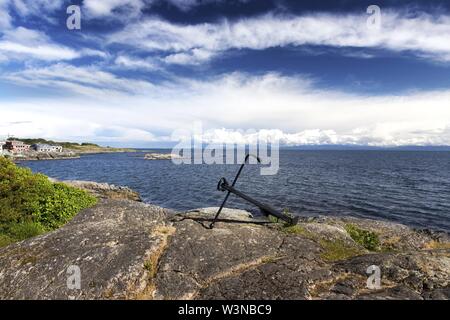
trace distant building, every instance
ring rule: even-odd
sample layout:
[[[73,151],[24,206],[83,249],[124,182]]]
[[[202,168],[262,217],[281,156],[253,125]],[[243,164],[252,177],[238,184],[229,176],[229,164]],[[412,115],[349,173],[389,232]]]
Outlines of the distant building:
[[[11,141],[6,141],[5,146],[4,144],[3,148],[13,153],[21,153],[28,152],[30,148],[30,145],[23,143],[22,141],[10,140]]]
[[[62,152],[62,147],[60,146],[56,146],[45,144],[34,144],[30,147],[34,150],[38,152]]]
[[[0,154],[3,154],[3,150],[5,142],[4,141],[0,141]]]

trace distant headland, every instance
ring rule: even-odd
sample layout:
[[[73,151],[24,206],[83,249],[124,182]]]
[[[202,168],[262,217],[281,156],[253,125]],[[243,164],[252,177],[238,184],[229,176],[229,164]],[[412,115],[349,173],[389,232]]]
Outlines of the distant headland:
[[[15,160],[41,160],[64,159],[69,159],[78,158],[82,154],[110,153],[121,152],[135,152],[135,149],[125,148],[117,148],[106,146],[106,147],[96,144],[88,142],[79,143],[73,142],[60,142],[38,138],[19,138],[11,137],[4,141],[0,141],[0,154],[11,158]]]

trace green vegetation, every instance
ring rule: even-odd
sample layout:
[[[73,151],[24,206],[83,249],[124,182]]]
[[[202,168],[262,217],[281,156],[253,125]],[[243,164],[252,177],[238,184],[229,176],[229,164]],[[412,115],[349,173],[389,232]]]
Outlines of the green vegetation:
[[[274,216],[270,215],[268,215],[268,220],[272,223],[279,223],[280,221],[280,219]],[[293,218],[293,216],[290,212],[288,208],[284,208],[282,212],[282,214],[288,217]]]
[[[379,250],[380,245],[380,241],[378,235],[374,232],[358,228],[358,227],[352,224],[348,224],[344,227],[352,239],[357,243],[361,245],[365,248],[371,251],[374,251]]]
[[[310,232],[306,230],[303,226],[299,225],[285,225],[282,230],[284,232],[288,234],[292,234],[301,235],[305,236],[309,238],[314,238],[314,235]]]
[[[82,146],[89,146],[100,147],[99,145],[91,143],[81,143],[81,144],[70,142],[56,142],[51,140],[47,140],[42,138],[31,139],[23,138],[10,138],[7,140],[15,140],[24,142],[24,143],[32,145],[33,144],[42,144],[59,145],[63,147],[64,148],[76,148]]]
[[[300,235],[319,243],[323,250],[321,256],[324,260],[331,261],[337,261],[346,259],[355,256],[359,255],[364,253],[362,249],[338,239],[334,240],[323,239],[319,234],[315,234],[307,230],[303,226],[299,225],[295,225],[293,226],[286,226],[281,230],[284,232],[290,234]]]
[[[153,278],[156,273],[157,269],[157,265],[151,260],[148,260],[144,262],[144,269],[148,271],[150,276],[151,277]]]
[[[0,247],[10,243],[26,239],[57,228],[63,225],[82,209],[92,206],[96,203],[97,199],[84,191],[61,183],[53,183],[49,181],[47,177],[41,174],[33,174],[30,169],[18,167],[11,161],[4,157],[0,157]]]
[[[341,240],[336,240],[332,241],[320,239],[319,243],[324,250],[321,256],[324,260],[331,261],[338,261],[347,259],[362,254],[362,250],[354,246],[350,246],[350,245]]]

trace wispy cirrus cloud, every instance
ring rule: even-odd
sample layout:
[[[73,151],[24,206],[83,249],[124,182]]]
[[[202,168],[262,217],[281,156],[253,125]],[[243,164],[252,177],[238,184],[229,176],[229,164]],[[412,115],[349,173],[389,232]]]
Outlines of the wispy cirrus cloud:
[[[9,3],[9,0],[0,0],[0,30],[9,28],[11,25],[12,19],[9,13],[8,7]]]
[[[37,15],[42,16],[47,14],[45,13],[51,13],[61,8],[62,8],[63,4],[69,2],[65,0],[35,0],[31,1],[23,0],[4,0],[5,2],[9,2],[10,6],[15,9],[16,12],[21,16]]]
[[[138,16],[141,12],[142,8],[147,4],[154,2],[150,0],[110,0],[106,1],[90,0],[85,0],[83,6],[87,13],[88,18],[95,18],[112,16],[116,16],[117,10],[120,10],[127,13],[129,18],[134,16]]]
[[[106,57],[107,54],[99,50],[87,48],[72,48],[68,46],[59,44],[55,42],[43,32],[22,27],[18,27],[5,30],[1,33],[0,40],[0,54],[7,60],[14,60],[22,61],[26,59],[33,59],[47,61],[60,61],[77,59],[83,56],[93,56]]]
[[[132,57],[127,55],[119,54],[116,58],[114,62],[115,66],[120,67],[118,68],[133,70],[150,71],[159,69],[159,65],[158,62],[148,58],[144,58]]]
[[[128,14],[128,18],[134,18],[141,15],[143,9],[151,9],[155,4],[158,5],[162,3],[169,4],[182,11],[187,11],[198,6],[213,3],[222,3],[226,0],[110,0],[106,1],[90,0],[84,0],[84,6],[89,18],[109,17],[112,16],[118,18],[124,13]],[[241,2],[248,2],[251,0],[238,0]]]
[[[177,24],[155,17],[132,24],[109,36],[109,42],[132,45],[145,51],[154,52],[163,51],[172,52],[166,56],[169,63],[172,59],[176,64],[184,61],[190,64],[195,49],[209,54],[206,60],[228,50],[235,49],[247,49],[262,50],[275,47],[315,45],[343,48],[357,47],[362,48],[376,48],[399,52],[411,52],[421,56],[426,56],[433,60],[450,61],[450,43],[447,39],[450,35],[450,17],[425,14],[410,17],[400,12],[389,11],[383,12],[380,30],[369,29],[366,24],[368,15],[364,14],[309,14],[301,16],[268,14],[260,16],[230,21],[226,19],[216,23],[186,24]],[[182,57],[174,60],[173,57]]]
[[[72,48],[54,43],[45,33],[38,31],[29,29],[22,27],[3,31],[3,35],[0,39],[0,53],[9,58],[10,59],[22,59],[26,57],[36,58],[35,59],[51,61],[58,60],[69,60],[77,58],[81,56],[81,54]]]
[[[198,65],[206,62],[212,59],[217,53],[212,51],[201,49],[196,48],[183,52],[174,53],[166,56],[161,60],[169,64],[190,65]]]
[[[135,79],[121,78],[112,73],[104,71],[95,66],[76,67],[66,63],[57,63],[49,66],[30,68],[20,71],[6,73],[0,77],[1,79],[6,80],[12,83],[28,86],[45,88],[62,89],[67,93],[72,94],[77,94],[94,98],[109,98],[119,95],[150,94],[155,91],[155,87],[151,82]]]

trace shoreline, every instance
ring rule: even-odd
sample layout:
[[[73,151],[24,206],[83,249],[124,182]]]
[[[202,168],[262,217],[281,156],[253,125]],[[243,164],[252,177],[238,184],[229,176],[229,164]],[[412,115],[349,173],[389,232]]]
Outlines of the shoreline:
[[[139,151],[130,149],[131,150],[117,150],[105,151],[107,150],[100,151],[96,151],[92,150],[88,151],[70,151],[59,153],[51,153],[41,152],[43,153],[32,152],[25,154],[4,153],[0,155],[9,158],[15,162],[22,161],[32,161],[55,160],[59,160],[80,159],[82,155],[108,154],[119,153],[129,153],[127,152],[133,153]]]

